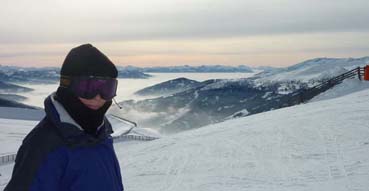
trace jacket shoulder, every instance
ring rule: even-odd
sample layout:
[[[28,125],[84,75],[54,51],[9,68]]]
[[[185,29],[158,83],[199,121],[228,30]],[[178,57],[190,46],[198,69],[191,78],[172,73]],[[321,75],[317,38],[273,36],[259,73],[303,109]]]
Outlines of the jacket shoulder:
[[[40,122],[24,139],[22,144],[17,153],[14,167],[11,179],[4,191],[21,190],[28,190],[32,182],[35,177],[38,170],[48,155],[53,151],[58,150],[57,148],[62,147],[64,144],[62,138],[58,134],[53,124],[45,118]]]
[[[32,146],[37,145],[43,147],[51,147],[57,145],[62,144],[63,141],[56,128],[47,118],[44,118],[37,124],[35,128],[32,129],[24,139],[22,145],[27,145]]]

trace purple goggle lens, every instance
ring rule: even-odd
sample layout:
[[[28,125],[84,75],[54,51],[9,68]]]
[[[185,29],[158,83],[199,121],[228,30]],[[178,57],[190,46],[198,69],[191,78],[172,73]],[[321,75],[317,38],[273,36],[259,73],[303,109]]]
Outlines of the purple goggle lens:
[[[91,99],[95,97],[95,96],[99,94],[104,100],[110,100],[116,96],[117,85],[118,81],[114,78],[109,78],[87,77],[77,77],[71,79],[71,84],[67,87],[69,88],[73,91],[76,96],[87,99]]]

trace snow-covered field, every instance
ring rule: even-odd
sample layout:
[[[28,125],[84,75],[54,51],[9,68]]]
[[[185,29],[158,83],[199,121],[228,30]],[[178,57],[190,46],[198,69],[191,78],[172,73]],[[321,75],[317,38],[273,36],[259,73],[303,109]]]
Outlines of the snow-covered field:
[[[0,152],[0,156],[2,156],[10,154],[14,154],[18,149],[23,139],[27,134],[38,122],[38,121],[21,120],[9,119],[0,119],[0,143],[1,147]]]
[[[257,191],[311,191],[315,190],[330,191],[369,191],[369,90],[366,82],[360,82],[355,93],[349,93],[350,82],[346,82],[340,87],[338,86],[321,96],[325,98],[313,102],[236,119],[194,130],[188,131],[149,142],[119,143],[115,144],[117,155],[120,161],[125,189],[131,191],[155,190],[194,191],[223,190],[242,191],[246,190]],[[10,176],[13,164],[0,167],[0,191],[4,187]]]
[[[15,153],[20,145],[23,139],[27,134],[38,122],[38,121],[42,119],[44,115],[44,112],[40,110],[26,109],[14,108],[4,107],[0,107],[0,146],[1,144],[0,151],[0,156],[2,156]]]

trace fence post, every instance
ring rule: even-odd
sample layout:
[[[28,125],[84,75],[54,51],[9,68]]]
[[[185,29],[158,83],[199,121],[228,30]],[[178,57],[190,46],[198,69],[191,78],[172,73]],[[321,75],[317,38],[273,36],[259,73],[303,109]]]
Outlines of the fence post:
[[[364,80],[365,80],[369,81],[369,65],[366,65],[364,68]]]
[[[361,78],[361,68],[359,67],[358,66],[357,71],[359,80],[363,80]]]

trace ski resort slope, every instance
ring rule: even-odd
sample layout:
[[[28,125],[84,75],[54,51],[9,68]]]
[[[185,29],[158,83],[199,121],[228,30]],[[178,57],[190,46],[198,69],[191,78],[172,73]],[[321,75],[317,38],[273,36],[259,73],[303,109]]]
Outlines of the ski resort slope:
[[[300,105],[232,120],[149,142],[137,144],[115,144],[116,151],[121,164],[125,189],[131,191],[211,191],[216,190],[247,191],[352,191],[369,191],[369,88],[342,97]]]

